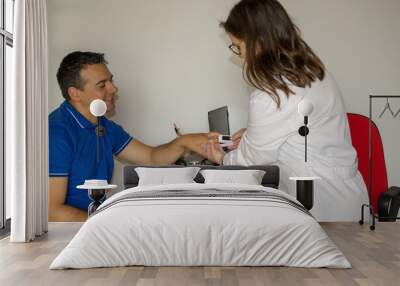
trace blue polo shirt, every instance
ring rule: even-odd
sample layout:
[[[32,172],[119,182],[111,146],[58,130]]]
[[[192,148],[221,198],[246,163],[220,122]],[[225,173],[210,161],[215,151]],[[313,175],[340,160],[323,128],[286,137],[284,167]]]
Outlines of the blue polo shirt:
[[[86,179],[106,179],[109,183],[112,178],[114,164],[113,157],[117,155],[128,145],[132,138],[122,127],[110,120],[104,117],[100,118],[100,123],[105,129],[105,134],[99,137],[99,164],[96,163],[96,134],[95,130],[96,126],[89,121],[72,106],[68,101],[64,101],[60,106],[49,115],[49,173],[50,177],[68,177],[68,189],[65,203],[86,211],[90,202],[86,190],[80,190],[76,188],[79,185],[83,184]]]

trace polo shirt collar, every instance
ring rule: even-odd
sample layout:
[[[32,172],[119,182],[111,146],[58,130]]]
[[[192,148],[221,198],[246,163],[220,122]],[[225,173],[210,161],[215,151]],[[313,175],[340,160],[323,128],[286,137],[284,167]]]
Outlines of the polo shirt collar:
[[[94,128],[97,126],[96,125],[92,123],[87,119],[80,113],[66,100],[62,103],[62,107],[67,110],[66,111],[77,123],[81,128]]]

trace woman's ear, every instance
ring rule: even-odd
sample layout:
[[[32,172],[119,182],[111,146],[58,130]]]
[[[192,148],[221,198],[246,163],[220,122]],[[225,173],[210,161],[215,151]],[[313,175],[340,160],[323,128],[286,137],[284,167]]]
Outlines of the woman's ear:
[[[71,101],[78,102],[81,100],[80,95],[80,90],[78,88],[74,87],[69,87],[68,90],[68,94],[70,98]]]

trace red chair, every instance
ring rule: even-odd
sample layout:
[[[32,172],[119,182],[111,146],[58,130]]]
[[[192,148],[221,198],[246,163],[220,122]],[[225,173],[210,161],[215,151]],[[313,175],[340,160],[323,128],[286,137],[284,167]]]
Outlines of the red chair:
[[[369,207],[373,220],[371,227],[372,231],[375,227],[375,218],[379,218],[378,213],[378,203],[381,193],[388,191],[388,183],[386,166],[385,162],[384,151],[382,141],[378,128],[372,120],[370,127],[370,121],[368,117],[357,114],[347,113],[351,133],[352,143],[357,152],[358,158],[358,167],[361,174],[367,187],[370,201],[370,205],[363,205],[361,213],[361,217],[360,224],[363,224],[364,207]],[[370,128],[371,128],[372,155],[369,159],[370,144],[369,143],[370,138],[369,137]],[[373,174],[372,178],[369,174]],[[370,165],[370,158],[372,163]]]

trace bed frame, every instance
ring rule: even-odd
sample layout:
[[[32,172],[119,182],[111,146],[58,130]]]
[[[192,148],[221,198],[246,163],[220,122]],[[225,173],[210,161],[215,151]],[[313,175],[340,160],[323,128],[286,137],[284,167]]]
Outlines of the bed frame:
[[[270,187],[278,189],[279,185],[279,167],[274,165],[256,166],[223,166],[201,165],[196,165],[196,167],[200,167],[202,170],[207,169],[237,170],[244,170],[251,169],[262,170],[266,172],[262,180],[262,185],[266,187]],[[177,168],[186,167],[181,165],[155,166],[150,167],[148,166],[130,165],[126,165],[123,169],[123,181],[124,189],[135,187],[138,186],[139,178],[134,168],[140,167],[159,168],[170,168],[172,167]],[[204,183],[204,179],[200,173],[193,179],[198,183]]]

